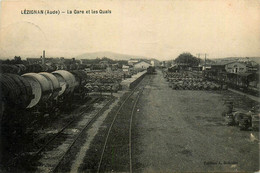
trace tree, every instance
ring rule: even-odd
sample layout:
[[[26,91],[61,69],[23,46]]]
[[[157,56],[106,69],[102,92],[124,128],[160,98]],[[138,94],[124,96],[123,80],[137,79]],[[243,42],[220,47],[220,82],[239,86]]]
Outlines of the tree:
[[[198,66],[201,60],[202,59],[197,58],[188,52],[186,52],[181,54],[175,59],[175,63],[180,64],[184,64],[190,67],[194,66]]]

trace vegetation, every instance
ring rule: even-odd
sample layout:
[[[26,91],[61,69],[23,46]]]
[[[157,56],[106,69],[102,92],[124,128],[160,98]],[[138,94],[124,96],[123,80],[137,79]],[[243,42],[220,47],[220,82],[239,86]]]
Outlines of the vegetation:
[[[175,63],[180,64],[182,64],[190,67],[194,66],[198,66],[201,61],[201,59],[197,58],[188,52],[186,52],[181,54],[175,59]]]
[[[1,60],[0,63],[1,64],[8,64],[12,65],[17,64],[26,64],[26,61],[25,60],[21,60],[21,57],[19,56],[15,56],[14,59],[8,60],[10,59],[5,60]]]

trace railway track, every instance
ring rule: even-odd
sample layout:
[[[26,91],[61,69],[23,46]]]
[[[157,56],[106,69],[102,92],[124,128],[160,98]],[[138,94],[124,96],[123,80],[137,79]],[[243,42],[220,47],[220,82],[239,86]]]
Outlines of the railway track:
[[[24,150],[26,151],[22,152],[29,156],[29,158],[27,157],[24,158],[24,155],[19,155],[10,160],[8,165],[6,166],[9,167],[15,167],[13,166],[17,164],[17,162],[21,162],[18,160],[23,160],[25,159],[29,164],[27,165],[32,165],[31,163],[35,161],[40,154],[48,147],[48,144],[55,140],[55,139],[61,135],[63,134],[61,133],[78,119],[82,114],[90,109],[92,104],[97,102],[100,101],[101,98],[94,98],[94,99],[85,103],[85,104],[89,105],[87,106],[82,108],[78,108],[78,110],[76,110],[76,112],[71,113],[71,118],[68,119],[66,123],[64,123],[65,125],[50,137],[51,138],[46,141],[48,142],[43,142],[42,139],[47,138],[48,138],[48,133],[44,132],[40,132],[40,133],[42,136],[38,138],[34,139],[34,141],[30,143],[34,143],[32,147],[31,146],[29,150]],[[28,129],[27,133],[31,134],[38,128],[36,127],[32,125],[33,126],[28,127],[29,131]],[[64,115],[64,112],[61,116],[65,117],[67,116],[66,112]],[[35,143],[36,145],[38,147],[35,147]]]
[[[43,152],[50,143],[56,139],[57,139],[57,137],[61,136],[65,129],[67,129],[70,125],[76,121],[78,117],[83,115],[84,113],[90,109],[93,103],[100,101],[100,98],[96,98],[90,102],[87,107],[85,107],[79,111],[82,113],[80,113],[76,116],[74,116],[72,120],[71,120],[64,126],[52,137],[39,149],[38,150],[38,151],[33,154],[33,158],[37,157],[39,154]]]
[[[91,108],[92,104],[97,102],[100,101],[100,98],[95,98],[97,99],[92,100],[90,104],[86,107],[81,110],[80,111],[79,115],[76,116],[70,121],[62,128],[51,138],[36,152],[33,155],[32,159],[34,159],[41,156],[39,160],[41,166],[37,166],[37,171],[48,172],[55,172],[58,167],[63,159],[84,131],[93,124],[93,123],[98,117],[103,110],[112,102],[113,98],[111,98],[105,103],[103,107],[96,111],[92,117],[86,116],[83,115]],[[76,127],[72,125],[81,117],[85,119],[80,121],[85,121],[85,123],[82,123]],[[67,140],[63,141],[61,145],[60,146],[60,141],[64,140],[65,139]],[[49,149],[51,151],[46,151]]]
[[[151,80],[151,76],[149,76],[149,81],[141,87],[140,86],[142,85],[143,81],[138,84],[139,85],[135,87],[122,103],[119,108],[118,108],[110,125],[106,135],[101,154],[98,164],[97,171],[98,173],[101,172],[111,171],[111,170],[103,170],[107,168],[102,167],[102,165],[110,165],[104,163],[104,158],[106,154],[107,156],[105,157],[113,157],[113,155],[117,155],[117,154],[113,152],[115,149],[110,152],[111,150],[106,153],[106,149],[107,151],[110,146],[114,147],[112,148],[117,147],[122,149],[117,149],[119,150],[127,150],[128,156],[129,162],[128,160],[129,170],[126,172],[132,172],[133,170],[132,165],[132,125],[134,113],[135,113],[137,104],[140,97],[145,87]],[[128,147],[123,147],[122,146],[122,141],[118,141],[119,144],[114,145],[113,142],[110,144],[109,138],[113,138],[111,134],[113,133],[113,128],[116,124],[116,120],[118,119],[123,107],[125,108],[126,104],[134,94],[136,94],[135,98],[131,101],[133,101],[133,105],[130,112],[129,122],[128,125],[129,125],[128,132],[128,141],[126,145]],[[128,129],[125,127],[123,127],[122,131],[126,131]],[[125,171],[127,170],[122,170],[122,169],[118,171]],[[139,89],[139,92],[136,91]],[[124,146],[126,144],[124,143],[123,143]],[[114,170],[116,171],[117,171],[119,170]]]

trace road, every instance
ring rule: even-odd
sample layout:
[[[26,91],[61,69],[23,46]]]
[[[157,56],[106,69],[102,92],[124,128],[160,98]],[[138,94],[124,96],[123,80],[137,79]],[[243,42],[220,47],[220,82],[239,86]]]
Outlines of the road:
[[[146,87],[141,97],[137,107],[138,109],[134,118],[134,148],[133,157],[135,161],[133,170],[138,171],[146,172],[199,171],[255,171],[259,170],[259,140],[254,138],[259,136],[258,132],[246,131],[241,131],[236,127],[226,126],[222,117],[224,93],[209,91],[172,90],[168,85],[161,72],[157,70],[157,75],[155,75],[150,85]]]

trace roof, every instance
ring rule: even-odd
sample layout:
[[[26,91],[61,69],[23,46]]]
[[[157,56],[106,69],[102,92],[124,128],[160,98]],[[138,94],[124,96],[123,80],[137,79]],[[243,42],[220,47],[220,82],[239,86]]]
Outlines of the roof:
[[[140,61],[135,63],[132,65],[140,64],[138,63],[144,62],[150,65],[153,65],[149,62],[151,61],[146,60],[142,60]]]
[[[254,61],[245,61],[247,62],[239,61],[228,61],[230,62],[224,61],[217,61],[219,62],[215,62],[215,63],[211,65],[213,66],[228,65],[228,64],[237,63],[245,65],[248,67],[253,67],[257,65],[258,64]]]
[[[123,65],[122,68],[129,68],[129,66],[125,65]]]

